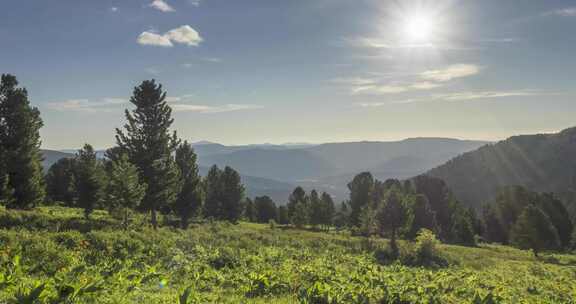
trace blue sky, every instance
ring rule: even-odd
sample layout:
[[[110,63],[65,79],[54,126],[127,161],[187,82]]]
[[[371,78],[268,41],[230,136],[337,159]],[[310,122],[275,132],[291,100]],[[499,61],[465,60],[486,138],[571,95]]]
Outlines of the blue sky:
[[[494,0],[396,0],[124,0],[5,0],[0,14],[0,73],[14,73],[29,91],[31,102],[41,110],[45,125],[42,131],[43,147],[55,149],[77,148],[87,141],[100,149],[114,144],[114,128],[123,125],[123,111],[134,86],[144,79],[157,79],[168,91],[176,120],[175,127],[181,137],[192,141],[209,140],[228,144],[389,140],[421,136],[433,136],[495,140],[516,134],[555,131],[575,125],[576,101],[575,73],[576,69],[576,1]]]

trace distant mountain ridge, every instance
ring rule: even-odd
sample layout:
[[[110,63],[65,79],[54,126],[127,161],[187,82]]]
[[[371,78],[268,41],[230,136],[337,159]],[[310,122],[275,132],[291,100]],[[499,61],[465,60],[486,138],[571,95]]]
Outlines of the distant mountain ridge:
[[[471,206],[479,208],[482,203],[492,200],[495,192],[498,187],[509,185],[522,185],[534,191],[555,193],[567,203],[567,207],[575,214],[576,210],[576,127],[567,129],[555,134],[541,134],[514,136],[494,144],[488,144],[474,151],[469,152],[455,158],[442,165],[430,170],[427,174],[444,179],[456,195],[458,199]]]

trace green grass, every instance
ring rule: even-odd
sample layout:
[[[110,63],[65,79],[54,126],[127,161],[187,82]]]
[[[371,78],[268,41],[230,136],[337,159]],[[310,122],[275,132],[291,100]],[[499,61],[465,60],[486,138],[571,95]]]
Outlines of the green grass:
[[[0,210],[0,303],[11,303],[18,294],[26,295],[35,287],[46,284],[37,303],[178,303],[178,298],[188,286],[192,288],[188,303],[576,303],[576,255],[549,255],[542,259],[535,259],[531,253],[504,246],[481,245],[477,248],[441,245],[440,252],[450,263],[449,267],[436,269],[403,266],[397,263],[382,266],[374,257],[374,250],[386,247],[386,241],[353,237],[347,233],[302,231],[249,223],[234,225],[223,223],[196,224],[186,231],[164,227],[155,232],[143,225],[145,219],[139,216],[130,232],[118,231],[119,224],[102,211],[97,212],[91,222],[83,220],[80,210],[61,208],[41,208],[30,212]],[[410,244],[402,242],[401,248],[409,248]],[[67,295],[68,302],[60,299]]]

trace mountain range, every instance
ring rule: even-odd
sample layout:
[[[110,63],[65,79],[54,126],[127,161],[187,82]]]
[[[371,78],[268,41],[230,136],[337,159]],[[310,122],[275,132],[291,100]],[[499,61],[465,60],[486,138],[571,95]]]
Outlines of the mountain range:
[[[230,166],[240,172],[247,191],[247,196],[268,195],[282,205],[294,188],[299,185],[307,189],[313,188],[330,193],[338,200],[344,200],[348,197],[347,183],[357,174],[364,171],[371,171],[378,179],[397,178],[406,178],[423,173],[427,170],[443,163],[456,156],[487,144],[483,141],[461,140],[445,138],[413,138],[400,141],[380,142],[356,142],[313,144],[292,144],[278,145],[268,144],[229,146],[210,142],[200,142],[193,144],[197,154],[201,174],[205,174],[210,166],[215,164],[219,166]],[[72,157],[75,150],[52,151],[44,150],[46,168],[62,157]],[[103,155],[101,150],[98,155]]]
[[[445,180],[458,199],[468,205],[479,209],[483,203],[493,200],[496,190],[500,187],[510,185],[522,185],[533,191],[556,193],[566,204],[572,214],[576,214],[576,127],[567,129],[555,134],[541,134],[514,136],[494,144],[488,144],[478,149],[459,156],[429,171],[428,174]]]

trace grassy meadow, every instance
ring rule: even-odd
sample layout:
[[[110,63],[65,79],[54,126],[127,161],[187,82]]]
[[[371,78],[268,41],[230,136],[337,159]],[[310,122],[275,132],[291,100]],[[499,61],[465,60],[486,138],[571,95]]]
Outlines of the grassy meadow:
[[[388,241],[375,238],[352,237],[347,231],[321,232],[298,230],[271,224],[240,223],[236,225],[220,222],[195,223],[186,231],[170,227],[170,219],[165,219],[164,227],[155,232],[145,224],[145,219],[137,215],[128,232],[121,230],[121,223],[103,211],[96,211],[89,222],[83,218],[82,210],[56,207],[43,207],[30,211],[15,211],[0,209],[0,303],[576,303],[576,255],[549,254],[537,259],[532,253],[503,246],[481,244],[475,248],[439,244],[434,252],[442,262],[421,266],[410,264],[410,259],[418,250],[418,244],[400,242],[401,259],[389,264],[384,257]]]

